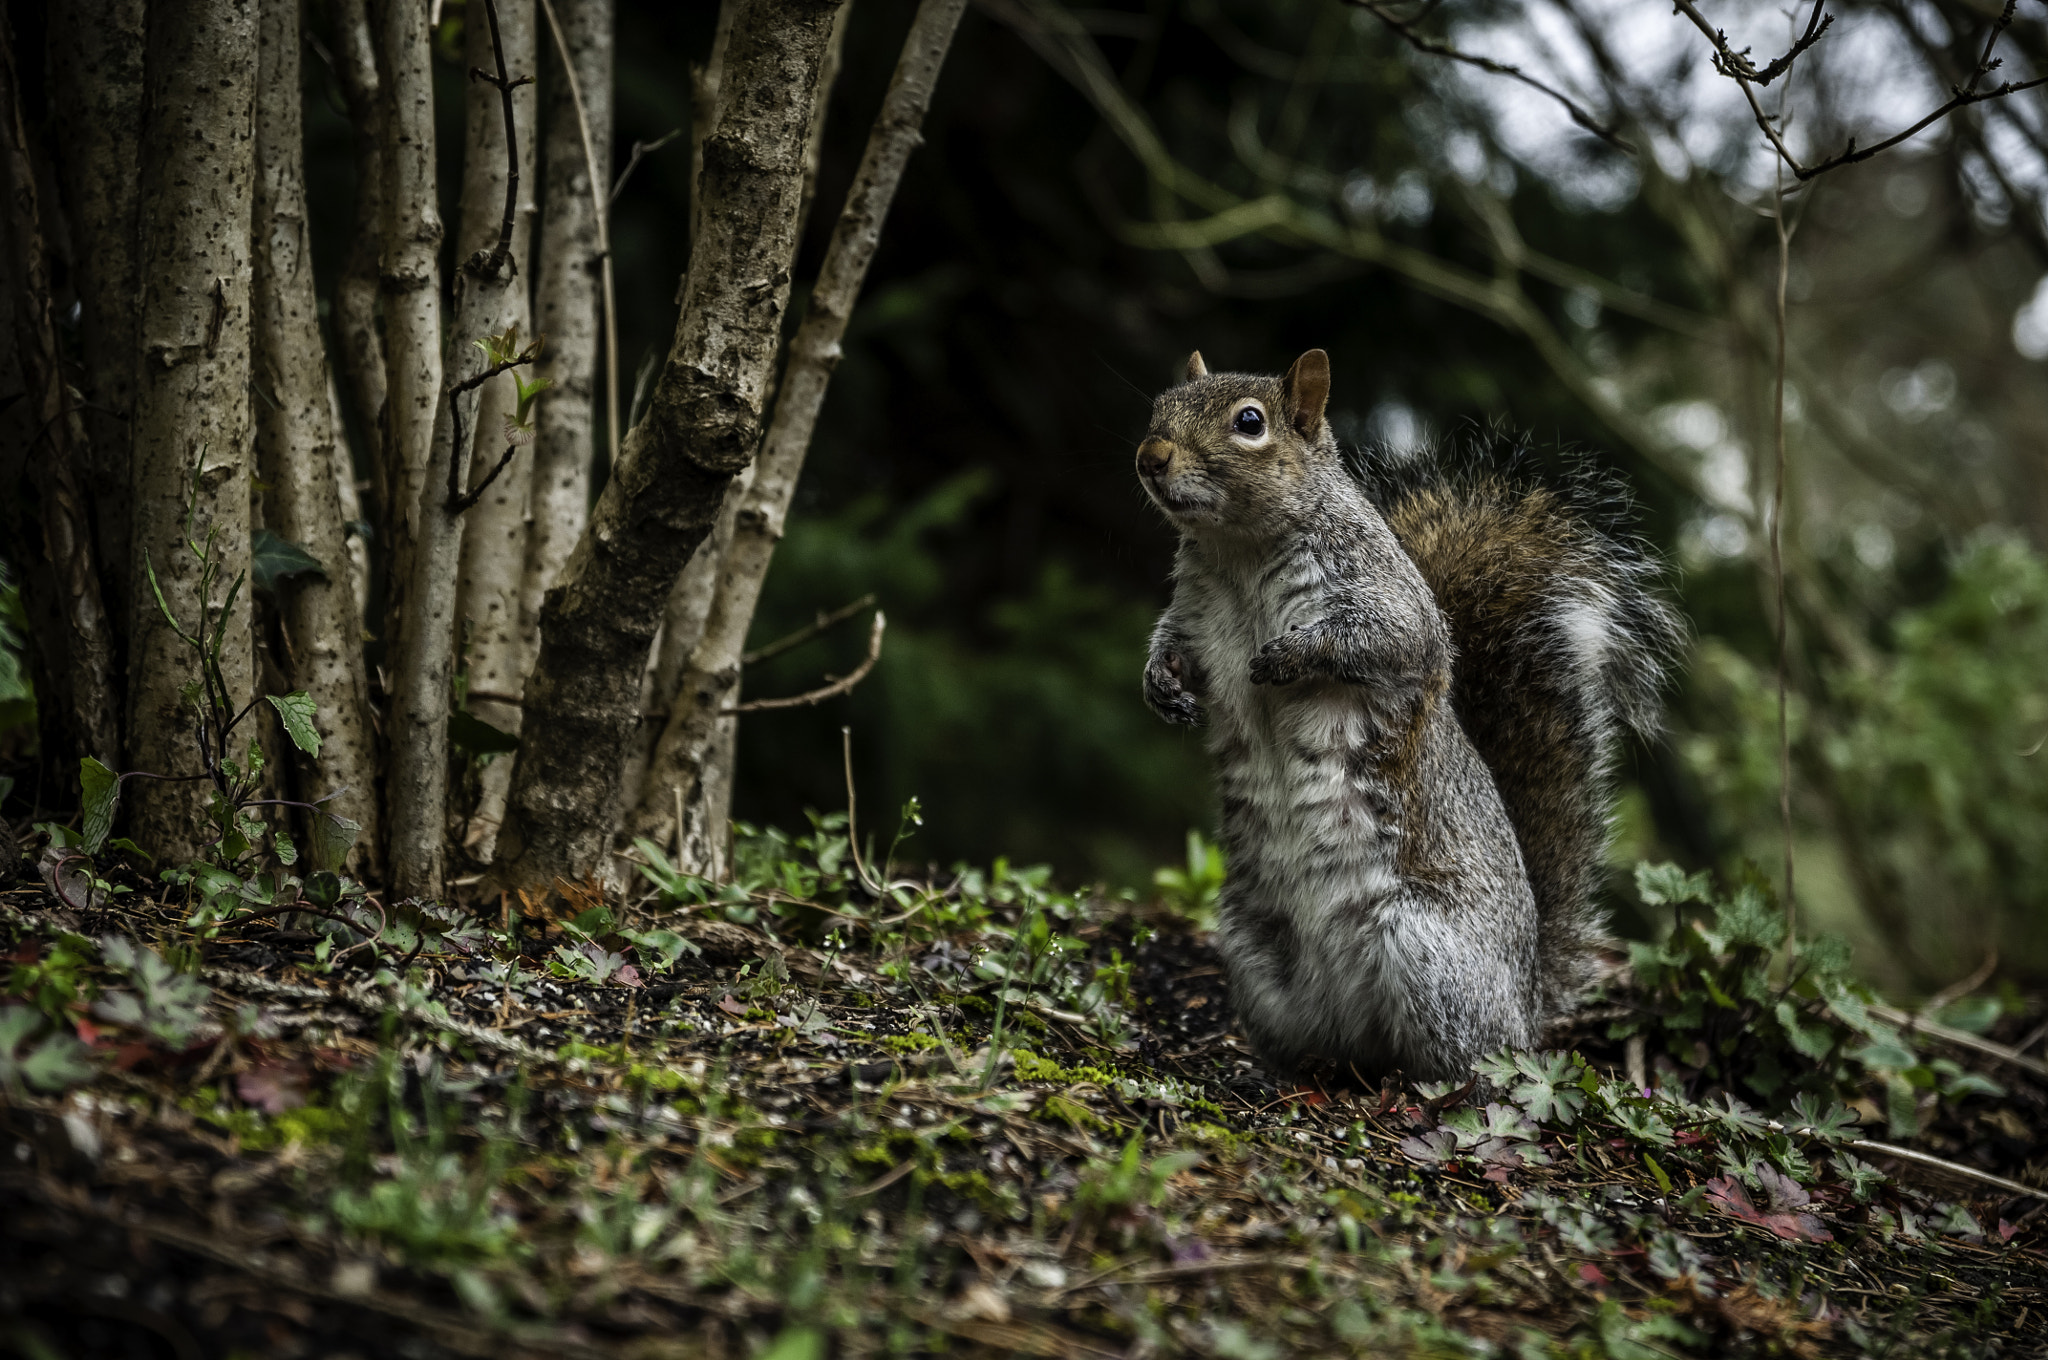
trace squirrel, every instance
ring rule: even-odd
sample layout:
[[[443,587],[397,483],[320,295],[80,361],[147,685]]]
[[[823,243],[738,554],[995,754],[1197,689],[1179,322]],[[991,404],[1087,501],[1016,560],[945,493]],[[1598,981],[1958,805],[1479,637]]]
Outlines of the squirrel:
[[[1483,1054],[1537,1043],[1544,1021],[1569,1009],[1593,977],[1603,922],[1594,895],[1607,841],[1612,763],[1621,726],[1654,733],[1664,669],[1684,638],[1678,615],[1655,593],[1659,564],[1640,544],[1595,522],[1584,497],[1519,482],[1497,467],[1451,476],[1433,458],[1350,467],[1324,414],[1331,383],[1327,354],[1310,349],[1281,377],[1208,372],[1198,351],[1188,359],[1184,381],[1158,396],[1135,462],[1145,491],[1180,534],[1172,602],[1154,628],[1143,682],[1146,701],[1167,722],[1208,726],[1229,861],[1216,934],[1235,1008],[1258,1057],[1278,1077],[1317,1068],[1428,1079],[1462,1077]]]

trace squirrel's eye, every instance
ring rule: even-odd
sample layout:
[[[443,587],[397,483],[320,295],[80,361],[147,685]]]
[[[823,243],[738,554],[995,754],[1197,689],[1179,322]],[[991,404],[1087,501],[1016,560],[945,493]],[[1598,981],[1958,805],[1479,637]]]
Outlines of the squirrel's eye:
[[[1258,438],[1265,431],[1265,417],[1256,407],[1247,406],[1234,417],[1233,426],[1237,433],[1249,438]]]

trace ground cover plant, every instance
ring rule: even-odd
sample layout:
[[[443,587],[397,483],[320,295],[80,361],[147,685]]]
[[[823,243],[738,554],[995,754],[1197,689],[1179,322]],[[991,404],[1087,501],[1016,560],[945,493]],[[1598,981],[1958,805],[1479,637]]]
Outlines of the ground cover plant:
[[[1586,1008],[1535,1051],[1497,1055],[1463,1085],[1275,1087],[1234,1035],[1222,975],[1201,927],[1223,864],[1198,838],[1153,895],[1062,892],[1041,867],[903,871],[920,812],[912,805],[893,844],[822,815],[801,835],[739,827],[730,884],[682,875],[648,845],[641,889],[540,914],[507,897],[492,914],[384,903],[353,885],[260,904],[196,873],[159,876],[133,851],[87,853],[55,826],[0,896],[7,983],[0,1007],[6,1337],[20,1354],[329,1354],[336,1337],[374,1353],[540,1355],[826,1354],[1663,1356],[2028,1354],[2048,1332],[2037,1130],[2048,1116],[2048,1071],[2004,1041],[2036,1022],[2018,997],[1953,1000],[1938,1023],[1886,1010],[1824,940],[1785,949],[1783,917],[1759,884],[1723,889],[1666,865],[1637,870],[1639,897],[1676,923],[1663,943],[1636,945]]]

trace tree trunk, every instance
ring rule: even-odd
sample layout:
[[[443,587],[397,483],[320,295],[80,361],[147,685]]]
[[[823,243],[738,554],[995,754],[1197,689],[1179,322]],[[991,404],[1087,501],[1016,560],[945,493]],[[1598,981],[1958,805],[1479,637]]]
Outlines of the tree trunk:
[[[879,240],[881,229],[910,154],[921,141],[919,130],[966,0],[925,0],[917,13],[787,360],[771,425],[752,479],[733,517],[733,536],[703,635],[684,672],[628,831],[659,842],[676,841],[679,866],[712,878],[722,873],[730,806],[736,718],[722,712],[737,694],[745,641],[840,349],[841,339]]]
[[[492,726],[517,735],[529,652],[519,610],[530,535],[528,519],[533,467],[530,451],[505,465],[468,515],[462,538],[458,616],[468,633],[467,668],[470,711]],[[472,78],[468,89],[458,258],[489,252],[497,240],[504,212],[508,163],[501,95],[490,84]],[[511,246],[514,261],[530,262],[534,212],[535,85],[529,84],[513,92],[519,188]],[[490,474],[506,441],[505,422],[516,410],[515,378],[504,374],[479,389],[474,446],[484,455],[469,460],[472,479]],[[537,68],[535,0],[497,0],[497,30],[507,68],[516,76],[533,77]],[[488,863],[510,780],[510,760],[495,757],[482,767],[480,793],[464,843]],[[476,315],[461,340],[500,334],[517,325],[523,342],[532,330],[527,280],[522,273],[505,288],[488,289],[495,310]],[[470,0],[465,24],[467,65],[478,70],[496,69],[484,0]],[[544,409],[552,395],[539,399]]]
[[[39,690],[45,730],[61,733],[62,747],[45,751],[46,758],[68,759],[88,753],[108,763],[120,759],[121,706],[115,676],[116,638],[104,605],[94,546],[90,504],[83,490],[87,427],[64,382],[39,197],[24,125],[12,34],[0,22],[0,195],[0,223],[4,223],[13,275],[10,346],[27,394],[28,437],[23,446],[24,471],[35,492],[43,561],[28,553],[31,576],[26,583],[35,620],[31,634],[47,689]]]
[[[468,483],[469,456],[478,436],[479,380],[492,366],[474,343],[495,333],[490,323],[507,314],[522,283],[511,251],[517,216],[518,176],[500,178],[499,231],[492,249],[471,254],[461,265],[444,369],[452,378],[439,395],[430,456],[416,517],[416,530],[394,664],[389,777],[392,887],[398,897],[440,897],[445,886],[448,779],[448,734],[464,511],[454,498]],[[518,143],[499,100],[499,117],[512,146],[498,145],[509,166],[517,164]],[[500,29],[498,15],[486,0],[486,29]],[[492,63],[502,78],[507,63],[495,57]]]
[[[527,722],[493,877],[502,887],[546,891],[559,879],[580,881],[596,871],[619,808],[618,776],[639,722],[637,702],[648,650],[675,577],[713,525],[727,484],[751,460],[760,435],[762,404],[778,348],[794,260],[811,102],[837,6],[834,0],[745,0],[737,6],[725,64],[723,112],[705,147],[702,225],[685,279],[677,332],[647,414],[630,435],[588,527],[542,609],[540,658],[528,687]]]
[[[147,51],[148,120],[144,128],[140,201],[140,372],[135,406],[132,481],[134,567],[130,585],[130,761],[137,769],[169,774],[196,774],[191,716],[178,691],[197,675],[193,654],[162,619],[145,572],[151,566],[171,611],[189,632],[225,600],[200,598],[200,565],[186,544],[211,542],[225,569],[218,589],[223,593],[249,560],[250,469],[250,247],[256,35],[252,0],[169,0],[151,7]],[[143,780],[131,785],[133,836],[170,864],[193,857],[200,845],[207,785]],[[246,587],[235,598],[219,663],[230,697],[247,696],[253,683],[249,596]]]
[[[559,575],[587,519],[594,450],[594,399],[600,335],[603,257],[608,247],[604,216],[609,185],[612,117],[613,0],[560,0],[553,6],[572,65],[565,69],[553,40],[543,40],[545,148],[545,182],[541,247],[536,258],[538,330],[547,340],[538,371],[554,383],[537,408],[537,438],[533,448],[532,532],[522,589],[521,614],[529,657],[537,645],[541,600]]]
[[[384,349],[376,318],[379,283],[379,257],[385,210],[384,105],[376,51],[366,0],[336,0],[331,12],[334,61],[354,134],[356,217],[349,251],[333,291],[333,322],[347,395],[366,439],[380,544],[391,542],[393,512],[384,435],[387,384]],[[358,588],[369,585],[366,574]]]
[[[256,451],[261,480],[269,486],[264,500],[266,528],[303,548],[322,565],[326,577],[302,576],[278,583],[276,591],[286,647],[279,661],[291,689],[306,691],[317,706],[318,760],[294,751],[300,797],[311,801],[342,791],[326,807],[363,825],[357,847],[372,863],[380,836],[375,792],[376,758],[368,711],[358,609],[335,469],[338,438],[318,317],[305,203],[298,5],[284,0],[263,5],[258,28],[257,163],[253,216],[254,370],[269,399],[257,405]]]
[[[380,267],[386,355],[382,477],[389,546],[384,636],[395,647],[411,574],[410,562],[442,383],[442,354],[438,254],[443,228],[438,212],[428,11],[420,0],[375,0],[371,18],[377,29],[381,91],[383,222]],[[398,818],[388,814],[386,824],[397,834]]]
[[[125,618],[129,570],[131,422],[136,381],[137,214],[144,93],[144,0],[54,0],[49,6],[49,62],[54,129],[60,151],[58,171],[67,204],[84,364],[86,446],[79,461],[90,486],[102,588],[111,617]]]

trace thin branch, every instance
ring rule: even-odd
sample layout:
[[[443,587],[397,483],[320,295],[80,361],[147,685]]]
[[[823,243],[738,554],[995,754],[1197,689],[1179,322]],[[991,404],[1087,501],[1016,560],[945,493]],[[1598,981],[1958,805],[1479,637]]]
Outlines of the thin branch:
[[[758,649],[743,653],[741,659],[742,665],[752,665],[788,651],[808,641],[874,604],[876,596],[869,593],[831,613],[820,612],[813,622]]]
[[[1542,94],[1559,104],[1576,125],[1632,156],[1638,149],[1617,131],[1600,120],[1565,93],[1523,71],[1520,67],[1461,50],[1444,41],[1426,36],[1418,31],[1417,25],[1435,6],[1427,4],[1416,16],[1403,20],[1390,12],[1392,7],[1388,0],[1344,0],[1349,4],[1370,14],[1417,51],[1468,65],[1489,73],[1509,77]]]
[[[463,514],[477,503],[495,480],[507,467],[521,445],[519,441],[511,441],[488,474],[468,491],[459,495],[452,495],[446,503],[447,512],[452,515]]]
[[[1775,299],[1774,484],[1769,525],[1769,548],[1776,608],[1775,671],[1778,727],[1779,799],[1783,854],[1784,886],[1783,907],[1788,948],[1796,949],[1795,855],[1791,808],[1791,767],[1789,735],[1787,654],[1788,620],[1782,547],[1786,470],[1786,419],[1787,303],[1791,239],[1796,224],[1787,223],[1782,166],[1774,178],[1774,225],[1779,255]]]
[[[535,346],[519,357],[492,365],[474,376],[451,385],[447,393],[452,423],[453,449],[449,468],[447,494],[444,503],[450,515],[459,514],[474,504],[488,485],[503,469],[517,445],[511,445],[486,480],[466,497],[459,487],[463,461],[460,455],[465,442],[464,420],[459,396],[508,371],[535,362],[538,351]]]
[[[615,204],[623,192],[628,180],[644,157],[664,147],[684,133],[685,128],[679,127],[649,143],[635,141],[630,152],[628,162],[617,178],[610,192],[606,205]]]
[[[1707,38],[1714,49],[1713,65],[1718,72],[1734,80],[1742,90],[1760,129],[1794,177],[1804,183],[1833,169],[1867,160],[1909,139],[1959,109],[2048,84],[2048,76],[2020,82],[2009,81],[1987,91],[1978,88],[1985,76],[2003,64],[1992,52],[2014,15],[2017,0],[2007,0],[1998,19],[1993,22],[1979,63],[1965,86],[1951,89],[1952,97],[1904,130],[1860,150],[1852,136],[1840,153],[1812,165],[1803,165],[1785,144],[1774,117],[1765,112],[1754,91],[1790,68],[1797,55],[1813,45],[1832,19],[1809,23],[1809,31],[1786,54],[1759,72],[1744,54],[1732,50],[1724,32],[1715,28],[1691,0],[1675,0],[1675,10],[1688,18]]]
[[[540,0],[564,70],[583,146],[598,241],[606,334],[606,420],[609,466],[618,466],[620,438],[618,412],[619,371],[614,279],[608,224],[609,208],[618,195],[616,187],[608,197],[601,197],[598,161],[580,83],[551,0]],[[632,160],[637,163],[641,145],[636,141]],[[681,134],[679,128],[670,137]]]
[[[507,141],[508,167],[505,202],[497,244],[478,268],[486,277],[494,277],[511,263],[511,242],[515,226],[519,183],[519,158],[513,92],[520,86],[533,83],[532,75],[523,75],[515,79],[509,76],[500,35],[496,0],[485,0],[485,10],[490,29],[496,69],[495,76],[474,67],[468,74],[497,88],[501,96]]]
[[[821,688],[792,697],[755,700],[725,707],[719,712],[726,714],[776,710],[815,705],[848,692],[861,682],[873,668],[879,659],[885,627],[885,615],[878,609],[874,616],[867,655],[853,672]]]

